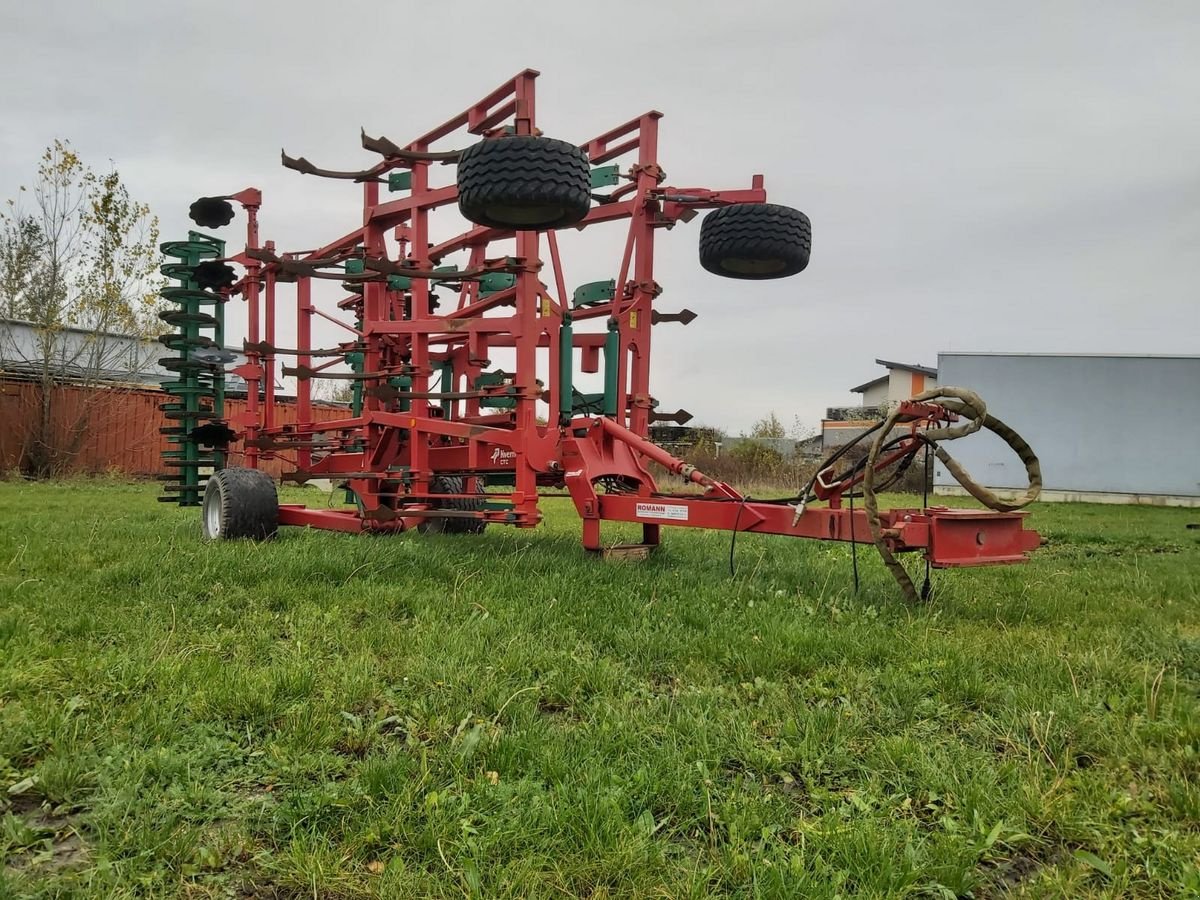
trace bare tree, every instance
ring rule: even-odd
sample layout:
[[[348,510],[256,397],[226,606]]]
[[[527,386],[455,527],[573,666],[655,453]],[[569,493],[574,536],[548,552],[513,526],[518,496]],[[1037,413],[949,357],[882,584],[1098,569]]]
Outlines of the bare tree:
[[[799,415],[794,414],[792,418],[792,423],[787,433],[787,437],[797,441],[803,441],[816,436],[818,430],[813,426],[804,422]]]
[[[312,396],[314,400],[349,404],[353,398],[353,382],[348,380],[320,379],[314,379],[312,387]]]
[[[69,468],[85,437],[97,401],[112,402],[112,393],[91,390],[99,386],[126,383],[146,368],[152,352],[145,339],[160,327],[156,317],[158,222],[145,205],[132,200],[116,169],[100,175],[86,166],[68,142],[57,140],[43,154],[32,191],[22,187],[20,200],[8,200],[7,211],[0,214],[0,355],[7,375],[28,380],[34,387],[35,400],[23,422],[21,470],[32,477],[49,477]],[[55,406],[64,384],[79,385],[82,399],[56,415]]]

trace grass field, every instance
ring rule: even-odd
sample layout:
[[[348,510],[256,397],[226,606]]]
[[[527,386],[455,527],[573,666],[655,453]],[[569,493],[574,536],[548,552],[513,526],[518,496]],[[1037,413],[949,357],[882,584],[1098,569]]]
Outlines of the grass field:
[[[274,543],[200,543],[197,513],[155,503],[155,486],[86,481],[52,486],[5,482],[0,495],[0,897],[626,897],[999,897],[1176,897],[1200,895],[1200,532],[1184,530],[1200,511],[1042,504],[1033,517],[1050,542],[1029,566],[941,573],[933,603],[906,607],[872,551],[861,553],[862,591],[853,595],[847,548],[778,538],[739,537],[737,578],[727,575],[728,535],[667,530],[663,549],[646,563],[608,563],[584,557],[570,503],[549,499],[547,525],[531,533],[494,528],[482,537],[356,536],[290,530]]]

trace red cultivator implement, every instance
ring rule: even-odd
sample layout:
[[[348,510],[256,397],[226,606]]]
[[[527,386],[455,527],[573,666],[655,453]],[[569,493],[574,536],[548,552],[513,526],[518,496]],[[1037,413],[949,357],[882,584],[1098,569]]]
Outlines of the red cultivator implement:
[[[688,413],[661,414],[650,391],[650,349],[655,326],[695,318],[689,310],[667,314],[655,309],[654,248],[660,233],[711,209],[700,226],[700,265],[718,276],[749,280],[789,277],[808,265],[811,226],[803,212],[767,203],[761,175],[739,189],[674,186],[658,161],[658,112],[649,112],[577,145],[544,137],[535,125],[534,71],[524,71],[469,108],[406,145],[363,135],[361,145],[380,159],[364,171],[329,170],[284,154],[283,165],[305,174],[361,184],[361,223],[318,249],[288,254],[258,240],[259,191],[201,199],[191,208],[194,221],[207,228],[228,224],[238,201],[248,214],[246,250],[222,260],[245,268],[240,280],[220,269],[221,259],[194,263],[199,284],[173,263],[186,297],[220,303],[239,295],[247,307],[246,362],[231,370],[247,382],[248,413],[228,423],[202,398],[180,427],[178,459],[213,462],[202,502],[208,537],[266,536],[282,524],[348,531],[409,529],[478,533],[490,522],[530,528],[540,522],[539,490],[566,487],[582,518],[584,547],[602,550],[602,521],[641,522],[643,549],[658,544],[663,524],[876,544],[886,554],[919,550],[934,567],[1019,562],[1038,542],[1013,506],[987,513],[939,508],[877,511],[873,480],[940,441],[995,424],[977,397],[952,390],[906,403],[876,430],[871,456],[836,476],[832,463],[794,498],[756,502],[677,459],[646,438],[654,421],[686,422]],[[625,227],[624,251],[611,279],[569,288],[554,229]],[[345,486],[353,503],[340,510],[276,504],[274,483],[255,467],[272,456],[295,465],[285,480],[331,479]],[[349,379],[354,399],[344,419],[314,422],[311,384],[319,378]],[[173,314],[182,332],[163,342],[182,349],[181,370],[220,373],[221,360],[187,361],[188,347],[212,348],[187,315]],[[297,424],[273,422],[276,362],[298,384]],[[430,229],[436,213],[453,206],[471,226],[448,239]],[[314,348],[311,333],[314,317],[336,323],[346,338],[332,347]],[[335,311],[313,302],[314,279],[333,279],[345,292]],[[652,463],[692,484],[691,493],[662,493],[651,472]],[[294,348],[275,344],[285,302],[297,325]],[[223,469],[225,441],[241,442],[247,468]],[[438,150],[434,145],[458,133],[466,150]],[[180,502],[198,502],[200,486],[178,486]],[[603,391],[580,391],[581,374],[593,373]],[[1029,462],[1036,496],[1036,461],[1023,444],[1010,442]],[[842,507],[857,491],[865,503],[857,510]],[[513,361],[507,369],[491,362],[498,353]]]

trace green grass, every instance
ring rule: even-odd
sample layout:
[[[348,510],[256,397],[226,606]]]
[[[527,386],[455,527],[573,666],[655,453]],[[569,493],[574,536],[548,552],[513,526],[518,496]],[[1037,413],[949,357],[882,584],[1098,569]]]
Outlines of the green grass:
[[[933,603],[907,607],[870,548],[860,554],[864,586],[853,595],[847,547],[777,538],[740,537],[737,578],[727,575],[728,534],[671,530],[650,562],[616,564],[585,557],[569,501],[547,500],[547,524],[532,533],[494,527],[481,537],[357,536],[289,530],[277,542],[204,545],[198,538],[198,513],[154,503],[154,486],[100,482],[36,485],[7,482],[0,492],[0,897],[567,897],[998,897],[1174,897],[1200,894],[1200,533],[1183,528],[1198,511],[1077,505],[1038,505],[1033,518],[1050,542],[1030,565],[938,573]]]

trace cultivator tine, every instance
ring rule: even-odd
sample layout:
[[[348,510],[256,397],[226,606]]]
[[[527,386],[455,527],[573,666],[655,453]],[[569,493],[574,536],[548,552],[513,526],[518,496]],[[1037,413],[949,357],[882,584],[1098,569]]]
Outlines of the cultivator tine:
[[[453,400],[478,399],[496,397],[510,397],[514,394],[500,394],[483,390],[440,392],[418,392],[397,390],[386,383],[366,390],[365,393],[384,402],[419,399],[432,400]]]
[[[681,426],[692,420],[694,416],[684,409],[680,409],[672,413],[665,413],[651,412],[648,417],[651,424],[662,422],[672,422]]]
[[[455,284],[465,281],[481,281],[485,275],[499,273],[538,272],[543,264],[539,261],[532,264],[520,257],[507,256],[491,259],[485,259],[481,265],[459,270],[454,267],[437,267],[431,269],[416,267],[403,261],[395,261],[378,257],[366,257],[362,260],[364,268],[387,275],[408,277],[433,279],[440,283]]]
[[[282,366],[282,375],[286,377],[295,377],[302,380],[305,380],[321,376],[320,372],[306,365],[298,365],[294,367]]]
[[[667,314],[654,310],[651,315],[651,324],[656,325],[662,323],[677,322],[685,326],[689,324],[697,318],[698,314],[688,309],[684,309],[677,313]]]
[[[314,368],[304,365],[299,365],[292,367],[285,366],[280,369],[284,376],[295,377],[302,380],[317,378],[335,380],[358,381],[366,381],[399,377],[412,373],[410,367],[400,367],[396,370],[385,372],[361,373],[332,372]]]
[[[343,271],[321,271],[326,263],[303,260],[289,260],[285,259],[277,261],[276,266],[283,272],[293,275],[328,280],[335,280],[351,284],[359,282],[378,282],[384,280],[384,276],[378,274],[364,273],[351,274]]]
[[[337,448],[337,443],[326,440],[279,440],[269,436],[260,436],[255,438],[247,438],[242,442],[249,447],[255,447],[261,450],[320,449],[332,450]]]
[[[257,248],[259,249],[248,249],[245,255],[250,259],[269,264],[279,264],[291,261],[298,261],[288,259],[287,256],[281,256],[271,249]],[[306,259],[302,261],[308,265],[321,266],[328,266],[343,263],[350,257],[344,255]]]
[[[381,135],[377,138],[368,137],[364,128],[360,129],[361,146],[366,150],[377,153],[387,158],[399,158],[403,151],[398,145],[386,137]]]
[[[417,151],[405,150],[386,137],[371,138],[361,129],[361,144],[364,149],[377,153],[390,160],[421,161],[433,161],[445,164],[457,163],[462,155],[463,150],[441,151]]]
[[[318,258],[292,259],[267,249],[251,249],[245,253],[249,259],[275,266],[279,271],[300,276],[344,281],[348,290],[358,290],[359,283],[381,281],[386,276],[399,276],[414,279],[427,279],[446,284],[455,284],[469,280],[478,281],[484,276],[495,273],[538,272],[542,266],[541,261],[529,261],[519,257],[509,256],[486,259],[480,265],[461,270],[454,266],[434,267],[419,267],[405,261],[395,261],[383,257],[337,256]],[[321,271],[329,267],[345,264],[345,270]]]
[[[340,348],[304,349],[279,347],[267,341],[251,342],[243,340],[243,353],[254,353],[265,356],[276,355],[295,355],[341,357],[350,352],[354,352],[354,347]]]
[[[412,278],[434,278],[446,282],[463,280],[472,276],[469,272],[463,272],[415,267],[403,261],[394,261],[379,257],[365,257],[362,261],[363,267],[373,272],[385,275]]]
[[[379,177],[382,172],[386,171],[381,164],[370,169],[354,171],[331,170],[319,168],[303,157],[294,158],[289,156],[285,151],[281,151],[281,160],[284,167],[297,171],[303,174],[333,179],[348,180],[359,182],[381,182],[386,180]]]

